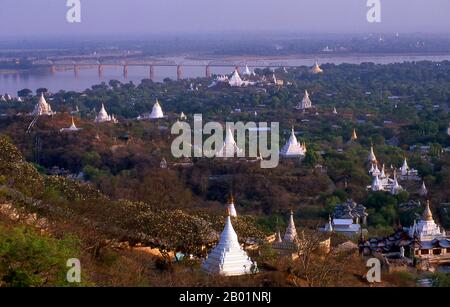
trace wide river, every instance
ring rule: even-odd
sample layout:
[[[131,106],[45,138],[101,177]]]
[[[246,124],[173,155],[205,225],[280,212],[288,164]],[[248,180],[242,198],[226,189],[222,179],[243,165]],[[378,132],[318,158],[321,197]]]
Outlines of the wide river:
[[[82,91],[96,84],[114,79],[123,82],[133,81],[136,85],[140,83],[142,79],[149,78],[149,71],[148,67],[129,67],[127,80],[123,75],[123,69],[120,67],[104,67],[103,78],[99,79],[97,67],[80,69],[77,78],[73,70],[63,71],[58,71],[52,74],[50,71],[32,71],[16,73],[6,72],[0,72],[0,94],[8,93],[12,96],[16,96],[18,91],[25,88],[28,88],[34,91],[39,88],[44,87],[53,92],[61,90],[67,90]],[[344,63],[358,64],[364,62],[371,62],[379,64],[400,63],[407,61],[420,61],[424,60],[437,61],[450,60],[450,54],[448,55],[403,55],[343,56],[323,56],[318,59],[320,64],[327,63],[339,64]],[[270,63],[275,64],[282,63],[285,65],[299,65],[312,66],[314,59],[313,57],[298,58],[289,57],[291,58],[262,58],[252,61],[246,61],[250,65],[258,65],[258,63]],[[154,81],[161,81],[165,78],[177,79],[176,67],[169,67],[157,66],[154,72]],[[183,66],[183,78],[192,78],[205,76],[205,67],[197,67]],[[211,73],[216,74],[220,74],[231,73],[233,67],[211,67]],[[192,60],[185,58],[167,58],[167,59],[186,64],[194,62],[197,63],[202,60]]]

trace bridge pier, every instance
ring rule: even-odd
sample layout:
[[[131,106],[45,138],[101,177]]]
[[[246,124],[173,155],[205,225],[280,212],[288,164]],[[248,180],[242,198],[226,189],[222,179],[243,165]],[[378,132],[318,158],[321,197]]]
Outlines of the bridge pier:
[[[206,67],[205,74],[207,78],[210,78],[211,76],[211,69],[210,65],[207,65]]]
[[[98,75],[99,79],[102,79],[103,77],[104,66],[101,64],[99,64],[98,67]]]
[[[128,79],[128,65],[124,65],[123,70],[123,75],[124,79]]]
[[[154,81],[154,66],[152,65],[150,65],[149,70],[149,76],[150,80]]]
[[[240,71],[239,66],[235,66],[235,70],[240,74]]]
[[[177,67],[177,79],[180,80],[182,79],[182,67],[183,66],[179,65]]]
[[[56,72],[56,66],[55,65],[51,65],[50,70],[50,71],[53,76]]]
[[[79,69],[80,69],[78,65],[74,64],[74,74],[76,79],[78,79],[79,75]]]

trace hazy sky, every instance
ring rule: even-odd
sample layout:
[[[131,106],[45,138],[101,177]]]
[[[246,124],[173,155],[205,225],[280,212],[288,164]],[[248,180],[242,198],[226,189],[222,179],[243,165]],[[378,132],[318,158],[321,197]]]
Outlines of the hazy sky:
[[[81,0],[82,10],[81,14],[82,22],[78,24],[69,24],[66,20],[66,0],[0,0],[0,36],[76,35],[97,34],[111,34],[181,32],[262,31],[325,32],[441,32],[450,32],[450,0],[381,0],[381,23],[371,24],[366,21],[367,5],[367,0]]]

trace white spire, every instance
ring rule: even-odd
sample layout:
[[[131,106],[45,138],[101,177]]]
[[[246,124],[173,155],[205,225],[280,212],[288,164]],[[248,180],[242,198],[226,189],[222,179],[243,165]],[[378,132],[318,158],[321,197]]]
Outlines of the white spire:
[[[385,166],[383,163],[381,171],[380,176],[381,179],[386,178],[385,170]]]
[[[208,273],[213,274],[218,274],[228,276],[234,276],[252,273],[252,269],[256,271],[256,263],[253,263],[246,253],[239,244],[237,235],[233,228],[229,214],[226,219],[226,223],[223,231],[220,236],[219,242],[210,253],[202,265],[202,269]]]
[[[421,188],[419,192],[420,196],[424,196],[423,197],[427,196],[428,192],[428,191],[425,185],[425,183],[423,180]]]
[[[161,106],[158,100],[156,98],[156,101],[152,109],[152,111],[150,115],[149,116],[150,119],[156,119],[163,118],[164,116]]]
[[[293,217],[293,212],[291,209],[289,222],[287,227],[286,230],[283,241],[286,242],[293,242],[297,240],[297,234]]]
[[[242,80],[238,73],[237,69],[235,69],[231,77],[228,82],[230,86],[234,86],[238,87],[242,86],[244,82]]]
[[[373,180],[371,188],[372,188],[372,191],[382,191],[383,189],[383,187],[379,179],[378,175],[377,175],[373,177]]]
[[[312,101],[310,99],[308,91],[305,88],[304,94],[302,100],[297,107],[297,109],[303,110],[308,109],[312,107]]]
[[[393,179],[394,181],[391,188],[391,194],[396,195],[402,190],[404,189],[399,185],[397,178],[396,172],[394,170],[394,179]]]
[[[333,107],[333,109],[332,113],[336,115],[337,113],[338,115],[337,109],[336,111],[336,107]]]
[[[103,103],[102,102],[101,108],[98,114],[95,119],[95,122],[98,123],[109,122],[111,121],[111,117],[107,112]]]
[[[233,157],[242,153],[243,153],[243,150],[238,147],[234,139],[234,136],[230,126],[228,126],[226,130],[226,134],[224,143],[221,149],[216,152],[216,156],[219,157]]]
[[[37,104],[36,104],[34,109],[32,113],[30,113],[30,115],[35,116],[47,115],[51,115],[55,114],[52,110],[50,104],[47,103],[44,96],[43,92],[41,92],[41,95]]]
[[[406,176],[408,174],[409,168],[408,164],[407,163],[406,157],[405,156],[403,164],[401,168],[401,172],[402,176]]]
[[[291,133],[291,134],[287,142],[280,151],[280,155],[286,157],[291,157],[304,156],[306,153],[306,146],[298,142],[298,141],[295,135],[294,129],[292,126]]]
[[[69,128],[63,128],[59,131],[63,132],[65,131],[74,132],[82,129],[76,127],[74,120],[74,118],[72,115],[71,120],[71,124]]]

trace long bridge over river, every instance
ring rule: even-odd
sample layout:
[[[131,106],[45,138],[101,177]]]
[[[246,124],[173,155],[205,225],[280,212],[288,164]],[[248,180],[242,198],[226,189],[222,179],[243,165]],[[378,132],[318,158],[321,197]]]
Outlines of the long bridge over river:
[[[75,57],[71,58],[64,58],[37,60],[33,62],[33,67],[41,67],[48,68],[53,74],[60,70],[73,70],[75,77],[78,77],[79,71],[85,68],[97,68],[99,78],[102,78],[105,68],[112,67],[121,67],[123,71],[123,78],[128,79],[128,71],[130,67],[148,67],[149,79],[154,80],[155,74],[155,67],[174,67],[176,70],[178,80],[183,78],[183,67],[204,67],[205,77],[211,77],[213,67],[230,67],[230,71],[233,69],[238,69],[246,66],[254,68],[270,68],[293,67],[298,67],[302,65],[294,65],[286,61],[254,60],[249,61],[241,59],[219,60],[198,60],[182,59],[181,61],[168,59],[142,58],[132,59],[134,58],[120,58],[116,57],[103,59],[86,57]]]

